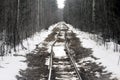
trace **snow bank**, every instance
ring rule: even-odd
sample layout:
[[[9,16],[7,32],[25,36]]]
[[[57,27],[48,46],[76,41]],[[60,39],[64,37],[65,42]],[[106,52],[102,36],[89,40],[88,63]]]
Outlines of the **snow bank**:
[[[17,80],[16,77],[16,75],[19,75],[19,72],[21,69],[24,70],[27,68],[27,64],[24,62],[22,62],[26,60],[26,58],[24,56],[28,53],[35,49],[35,48],[37,44],[42,44],[40,43],[44,41],[43,40],[47,37],[47,35],[51,33],[51,32],[50,30],[46,31],[48,30],[41,30],[41,32],[37,33],[35,33],[32,37],[28,38],[25,40],[23,40],[23,44],[26,49],[27,50],[23,49],[22,49],[21,45],[16,46],[17,52],[14,52],[13,48],[11,51],[13,53],[8,56],[3,57],[3,60],[0,56],[0,80]],[[21,56],[14,56],[12,55],[16,54],[23,55]],[[54,26],[53,24],[51,27]]]
[[[37,44],[39,44],[40,46],[41,43],[47,36],[50,32],[46,30],[41,30],[41,32],[37,33],[39,32],[36,33],[32,36],[31,37],[24,40],[23,39],[23,44],[26,49],[27,47],[27,50],[24,50],[22,48],[20,44],[16,47],[18,51],[17,53],[19,54],[20,53],[21,55],[21,51],[23,54],[23,51],[25,51],[25,53],[23,55],[26,53],[28,53],[35,49]],[[12,52],[14,53],[13,49]]]
[[[95,61],[97,63],[103,63],[101,64],[107,68],[105,69],[109,72],[112,72],[112,74],[111,78],[118,78],[120,80],[120,64],[118,64],[118,61],[120,54],[119,52],[114,52],[114,48],[115,44],[114,42],[109,42],[107,43],[108,47],[106,48],[104,44],[98,45],[98,44],[95,40],[90,37],[93,36],[95,37],[95,35],[80,31],[76,29],[76,30],[73,29],[75,33],[76,31],[77,37],[79,37],[81,42],[82,42],[83,47],[87,48],[91,48],[93,51],[93,55],[98,58],[100,59]],[[93,61],[92,58],[91,60]]]
[[[0,60],[0,67],[1,65],[0,70],[0,80],[16,80],[16,75],[18,75],[18,71],[21,69],[25,69],[27,67],[26,63],[21,62],[26,59],[24,58],[26,57],[18,57],[10,56],[12,57],[8,56],[3,58],[5,59],[4,60]]]

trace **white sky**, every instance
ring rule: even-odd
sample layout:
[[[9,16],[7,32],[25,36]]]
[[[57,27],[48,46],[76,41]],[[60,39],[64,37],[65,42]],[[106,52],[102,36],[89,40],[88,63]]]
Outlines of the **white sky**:
[[[64,1],[66,0],[57,0],[58,8],[64,8]]]

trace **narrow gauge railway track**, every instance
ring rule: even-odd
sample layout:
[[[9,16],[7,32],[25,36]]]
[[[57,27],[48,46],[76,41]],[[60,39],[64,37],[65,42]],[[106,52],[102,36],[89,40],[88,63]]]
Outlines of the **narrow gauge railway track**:
[[[59,35],[61,32],[62,31],[66,32],[64,34],[65,41],[64,42],[65,46],[65,50],[64,48],[66,55],[67,53],[67,57],[69,58],[66,58],[70,60],[68,61],[67,61],[70,65],[73,70],[74,68],[75,73],[73,74],[75,78],[76,77],[77,78],[73,80],[83,80],[82,79],[80,73],[80,72],[77,67],[75,63],[75,61],[71,54],[71,53],[68,46],[67,35],[68,28],[66,24],[61,24],[63,25],[67,28],[65,29],[61,29],[57,35],[57,39],[55,40],[51,46],[51,49],[49,63],[49,68],[48,66],[49,71],[48,80],[54,80],[52,79],[52,75],[53,71],[52,73],[54,64],[54,58],[53,60],[54,56],[54,53],[55,55],[53,48],[56,46],[54,46],[57,42]],[[57,78],[59,79],[54,79],[57,80],[67,80],[65,79],[61,79]],[[68,80],[72,80],[73,79],[66,79]],[[57,26],[59,26],[58,24]],[[68,71],[68,73],[69,73],[69,72]],[[54,75],[54,77],[55,77],[55,76]]]

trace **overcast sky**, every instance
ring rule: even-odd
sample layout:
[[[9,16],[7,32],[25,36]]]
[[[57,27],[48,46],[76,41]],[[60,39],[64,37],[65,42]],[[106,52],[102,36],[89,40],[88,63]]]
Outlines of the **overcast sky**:
[[[58,8],[64,8],[64,1],[66,0],[57,0],[58,6]]]

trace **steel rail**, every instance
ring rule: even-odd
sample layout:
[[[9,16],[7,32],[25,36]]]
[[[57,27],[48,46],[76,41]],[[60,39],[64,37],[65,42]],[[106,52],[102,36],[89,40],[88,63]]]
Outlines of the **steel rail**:
[[[51,47],[50,58],[49,65],[48,70],[49,68],[49,73],[48,80],[51,80],[52,74],[53,61],[53,57],[54,53],[53,48],[56,43],[58,39],[58,37],[60,33],[60,30],[59,33],[55,36],[57,36],[57,38],[53,43]]]
[[[73,64],[75,70],[79,79],[80,80],[82,80],[81,76],[77,67],[75,63],[75,61],[73,57],[72,58],[71,53],[68,46],[66,45],[68,44],[67,37],[67,30],[65,33],[65,50],[67,54],[70,59],[72,64]]]
[[[64,35],[65,41],[65,50],[67,54],[70,59],[71,63],[72,63],[78,78],[80,79],[78,80],[82,80],[81,76],[77,67],[75,63],[75,61],[73,57],[72,58],[71,53],[68,46],[67,35],[67,30],[66,30]],[[56,43],[58,39],[59,33],[60,35],[61,29],[57,35],[56,34],[57,38],[54,42],[51,47],[50,58],[49,65],[48,69],[49,67],[49,73],[48,80],[51,80],[52,74],[53,61],[53,57],[54,53],[53,48]],[[62,24],[67,27],[68,30],[68,26],[66,24]],[[60,25],[59,23],[57,26]]]

